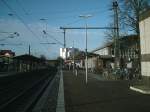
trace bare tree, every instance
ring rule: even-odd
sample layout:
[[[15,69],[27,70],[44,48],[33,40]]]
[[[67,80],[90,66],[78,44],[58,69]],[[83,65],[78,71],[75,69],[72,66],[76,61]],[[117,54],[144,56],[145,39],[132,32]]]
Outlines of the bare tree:
[[[119,24],[118,22],[119,26],[118,25],[119,29],[119,33],[122,37],[123,36],[127,34],[126,26],[125,28],[124,26],[121,20],[120,21],[121,17],[121,11],[120,6],[119,4],[118,11],[118,20]],[[109,7],[108,10],[112,12],[110,16],[111,19],[109,20],[111,20],[109,24],[108,23],[108,27],[114,27],[115,22],[114,21],[114,13],[113,2],[116,0],[112,0],[108,7]],[[104,33],[105,35],[107,43],[108,42],[112,41],[110,42],[114,41],[114,29],[107,29],[107,31],[106,29]]]
[[[141,53],[140,46],[140,31],[139,27],[140,17],[140,13],[148,8],[149,8],[149,3],[150,1],[148,0],[118,0],[119,7],[118,11],[119,19],[119,32],[121,35],[119,36],[126,34],[128,34],[126,35],[133,33],[131,34],[136,34],[138,37],[138,49],[137,54],[138,52],[138,59],[139,57],[138,61],[139,69],[141,68],[140,61],[141,54],[139,53]],[[107,29],[106,36],[108,36],[110,37],[106,39],[109,39],[113,40],[113,30],[108,30]],[[113,25],[114,23],[114,21],[110,21],[112,22],[109,24]],[[116,1],[117,0],[112,0],[112,2]],[[112,8],[111,9],[112,11]]]
[[[113,40],[114,34],[114,30],[113,29],[109,29],[105,31],[104,34],[106,38],[107,43],[108,42],[112,42]],[[107,26],[109,27],[113,27],[113,23],[111,23]]]
[[[140,16],[140,12],[141,12],[149,7],[149,3],[148,0],[118,0],[119,7],[118,11],[119,21],[119,28],[120,34],[121,36],[126,35],[129,33],[131,33],[135,34],[139,36],[140,35],[139,32],[139,26]],[[105,31],[105,35],[107,39],[107,41],[113,40],[113,29],[110,29]],[[111,21],[108,26],[112,26],[114,25],[114,21],[112,21]],[[109,10],[113,11],[112,5],[110,7],[109,5]],[[112,20],[113,20],[113,13],[112,14],[111,16]],[[112,3],[115,0],[112,0],[111,5]]]
[[[122,24],[122,26],[128,28],[128,31],[133,31],[133,33],[137,34],[139,37],[139,26],[140,16],[140,12],[144,10],[149,7],[148,4],[148,0],[119,0],[121,13],[120,12],[121,17],[120,15],[120,20]]]

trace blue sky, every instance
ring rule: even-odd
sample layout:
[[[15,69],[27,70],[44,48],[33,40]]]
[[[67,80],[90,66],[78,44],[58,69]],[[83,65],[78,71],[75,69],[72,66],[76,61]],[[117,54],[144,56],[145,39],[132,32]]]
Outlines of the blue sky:
[[[70,26],[72,27],[85,26],[85,21],[81,18],[78,17],[79,15],[90,14],[93,16],[87,20],[88,26],[99,26],[99,27],[108,25],[112,21],[110,17],[111,13],[108,9],[111,4],[111,0],[3,0],[0,2],[0,32],[18,32],[21,36],[13,38],[14,39],[9,38],[4,41],[0,41],[0,45],[2,43],[13,44],[17,44],[21,43],[21,46],[14,46],[12,45],[0,46],[0,49],[10,49],[16,52],[17,55],[23,54],[28,52],[28,45],[31,44],[31,54],[39,56],[43,53],[47,58],[52,59],[56,58],[59,54],[59,48],[63,46],[58,44],[56,45],[43,45],[39,43],[48,42],[57,42],[51,38],[55,38],[63,43],[63,35],[62,30],[59,29],[60,26]],[[66,37],[67,47],[71,47],[74,40],[75,47],[80,48],[78,49],[85,50],[85,30],[67,30]],[[103,45],[105,41],[104,30],[88,30],[88,51],[93,50],[93,49]],[[7,37],[11,34],[5,33],[0,33],[0,40]],[[45,30],[47,25],[47,32],[50,36],[45,36],[42,31]],[[45,21],[41,21],[40,18],[45,18]],[[7,2],[6,4],[2,2],[3,1]],[[7,14],[14,14],[11,16]],[[19,15],[19,20],[18,18]]]

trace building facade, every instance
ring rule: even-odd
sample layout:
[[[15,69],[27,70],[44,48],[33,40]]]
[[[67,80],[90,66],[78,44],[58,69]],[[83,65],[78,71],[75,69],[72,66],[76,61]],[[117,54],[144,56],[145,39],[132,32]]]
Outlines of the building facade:
[[[136,35],[127,35],[129,36],[124,36],[120,37],[119,42],[119,47],[120,47],[119,51],[120,67],[121,68],[129,68],[134,70],[139,67],[138,63],[139,59],[138,54],[139,50],[138,49],[139,44],[138,41],[138,36]],[[95,59],[96,60],[100,62],[99,64],[102,69],[108,68],[112,68],[113,70],[114,66],[114,62],[115,58],[114,52],[115,52],[114,44],[115,43],[112,42],[108,43],[102,47],[96,49],[92,51],[92,53],[97,54],[99,55],[98,59],[97,57],[91,57],[88,59],[90,64],[89,67],[93,66],[96,67],[92,64],[95,63]],[[90,61],[93,60],[93,62]]]
[[[96,49],[92,51],[92,53],[97,54],[103,56],[110,56],[114,57],[114,50],[112,46],[113,46],[113,43],[108,43],[102,47]]]
[[[90,53],[89,52],[88,61],[88,69],[92,72],[100,73],[105,69],[110,67],[114,61],[113,62],[114,55],[113,46],[112,48],[112,43],[108,43],[102,47],[98,48],[97,48]]]
[[[140,24],[140,37],[141,53],[141,72],[142,76],[150,77],[150,10],[148,10],[146,11],[141,14],[140,21],[139,26]]]
[[[73,57],[75,55],[80,52],[79,49],[71,47],[69,48],[60,48],[60,57],[64,59],[67,59]]]
[[[62,59],[66,59],[66,57],[67,49],[65,48],[60,48],[60,56]]]
[[[119,43],[120,41],[120,54],[119,52],[120,56],[119,54],[120,58],[120,67],[124,68],[127,67],[129,66],[127,65],[132,65],[128,68],[134,68],[132,69],[139,68],[139,64],[138,66],[139,60],[139,54],[138,56],[139,51],[138,47],[139,45],[138,40],[138,36],[136,35],[127,35],[129,36],[124,36],[120,38]]]
[[[10,50],[0,50],[0,71],[5,72],[11,70],[13,67],[13,57],[15,56],[15,52],[14,52]]]

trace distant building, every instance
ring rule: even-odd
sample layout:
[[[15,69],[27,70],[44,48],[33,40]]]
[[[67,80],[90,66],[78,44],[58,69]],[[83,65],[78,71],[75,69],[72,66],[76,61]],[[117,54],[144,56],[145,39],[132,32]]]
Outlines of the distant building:
[[[13,66],[14,71],[19,72],[24,72],[40,69],[45,68],[45,60],[42,59],[34,56],[33,55],[23,54],[25,55],[20,55],[13,58],[14,61],[13,62],[14,68]]]
[[[113,44],[111,41],[110,43],[108,43],[102,47],[96,48],[96,49],[92,51],[92,53],[97,54],[103,56],[107,56],[114,57],[114,53]]]
[[[15,56],[15,52],[13,52],[10,50],[0,50],[0,56],[13,57]]]
[[[130,69],[131,68],[138,68],[138,65],[137,64],[139,59],[138,54],[139,50],[138,49],[139,44],[138,43],[138,39],[137,35],[130,35],[126,36],[120,37],[119,41],[120,45],[119,44],[120,48],[119,54],[120,60],[120,67],[123,68],[129,66],[127,65],[131,65]],[[100,56],[93,56],[88,58],[88,64],[89,68],[96,67],[100,67],[105,69],[106,68],[114,68],[114,61],[115,57],[114,52],[115,52],[114,47],[114,43],[112,42],[110,42],[108,43],[102,47],[96,49],[91,52]],[[96,65],[93,64],[95,63]],[[97,60],[97,64],[96,62]]]
[[[102,70],[103,69],[110,68],[110,65],[113,69],[114,57],[114,52],[113,43],[112,42],[108,43],[102,47],[100,47],[92,51],[92,53],[96,54],[97,55],[88,58],[90,64],[91,62],[92,64],[91,66],[94,67],[93,70],[94,68],[96,72],[101,72]],[[93,65],[94,62],[95,65]],[[90,61],[92,60],[93,62]],[[89,64],[88,65],[90,66]]]
[[[13,57],[15,56],[15,52],[13,52],[10,50],[0,50],[0,71],[6,71],[10,70],[13,66]]]
[[[92,53],[88,53],[88,58],[87,62],[88,66],[88,70],[91,72],[95,72],[98,71],[99,68],[101,68],[101,64],[103,64],[99,61],[101,61],[99,55],[97,54]],[[85,65],[86,63],[86,58],[85,60]]]
[[[64,59],[72,58],[73,56],[74,55],[75,55],[80,52],[79,49],[70,47],[71,48],[60,48],[60,57]]]
[[[95,69],[97,70],[106,69],[104,68],[109,68],[111,66],[113,69],[113,64],[111,63],[114,63],[114,50],[113,43],[112,42],[108,43],[105,45],[101,47],[97,48],[91,52],[100,56],[92,57],[92,58],[95,64]],[[90,58],[89,60],[91,60]],[[96,63],[95,61],[96,59]]]
[[[141,72],[143,77],[150,77],[150,10],[148,10],[146,11],[141,14],[139,26],[140,26],[140,36],[141,52]]]
[[[65,48],[60,48],[60,56],[61,58],[66,59],[66,54],[67,56],[66,52],[67,54],[67,49]]]

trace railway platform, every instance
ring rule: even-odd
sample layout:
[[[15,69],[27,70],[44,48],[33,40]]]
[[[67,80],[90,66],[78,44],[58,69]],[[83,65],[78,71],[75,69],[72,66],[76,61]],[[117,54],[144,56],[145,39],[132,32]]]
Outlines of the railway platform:
[[[106,80],[100,77],[93,74],[88,74],[88,83],[86,83],[85,78],[85,74],[84,72],[80,72],[76,75],[71,71],[63,71],[63,76],[64,96],[64,103],[61,103],[61,108],[62,108],[67,112],[149,112],[150,110],[149,106],[150,96],[148,95],[141,94],[137,92],[130,90],[130,82],[126,80],[114,81],[116,80]],[[57,111],[55,112],[59,112],[61,111]]]

